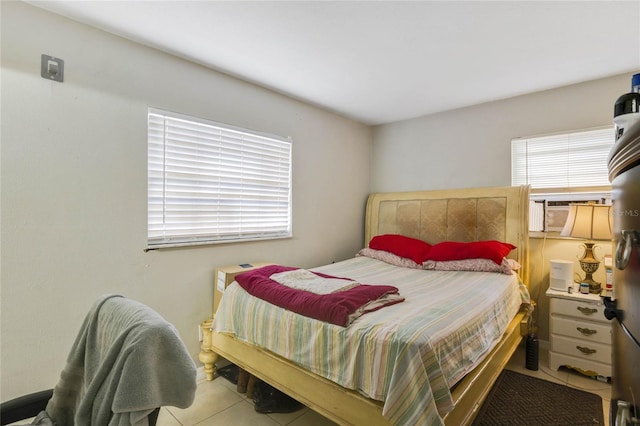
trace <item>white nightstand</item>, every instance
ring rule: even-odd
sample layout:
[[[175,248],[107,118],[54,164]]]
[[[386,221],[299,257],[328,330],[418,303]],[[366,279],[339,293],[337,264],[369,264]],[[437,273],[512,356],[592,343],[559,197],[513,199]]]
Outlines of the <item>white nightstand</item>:
[[[207,381],[213,380],[215,374],[215,362],[219,359],[219,355],[212,351],[212,333],[211,328],[214,316],[223,294],[225,290],[235,279],[236,275],[256,268],[273,264],[266,262],[256,262],[249,264],[244,264],[232,265],[215,268],[213,285],[214,289],[213,308],[212,316],[200,324],[201,340],[201,351],[198,356],[200,361],[204,364],[204,370]]]
[[[214,289],[213,312],[214,316],[226,287],[230,285],[235,279],[236,275],[261,267],[274,264],[270,262],[255,262],[251,263],[239,264],[219,267],[214,269]]]
[[[570,293],[548,289],[546,295],[551,298],[550,303],[550,338],[549,365],[551,369],[556,370],[563,365],[577,370],[587,375],[608,377],[612,376],[611,333],[611,322],[604,317],[604,305],[600,295],[594,294]]]

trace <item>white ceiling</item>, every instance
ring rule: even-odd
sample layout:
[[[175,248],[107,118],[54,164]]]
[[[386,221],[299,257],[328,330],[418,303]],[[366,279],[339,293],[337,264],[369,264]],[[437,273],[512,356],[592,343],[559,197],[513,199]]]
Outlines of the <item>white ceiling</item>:
[[[368,124],[381,124],[628,72],[640,72],[640,1],[412,1],[255,1],[29,1],[29,2],[29,3],[305,101],[334,111]]]

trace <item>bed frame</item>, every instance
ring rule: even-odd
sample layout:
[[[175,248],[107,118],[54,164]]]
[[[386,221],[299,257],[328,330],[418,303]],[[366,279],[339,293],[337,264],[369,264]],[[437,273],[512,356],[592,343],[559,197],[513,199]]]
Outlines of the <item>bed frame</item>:
[[[371,194],[367,200],[365,223],[365,248],[373,236],[391,233],[422,239],[432,244],[447,240],[457,241],[496,240],[510,242],[518,247],[509,256],[522,264],[519,274],[528,288],[529,282],[529,257],[528,218],[529,186],[521,186]],[[206,378],[211,381],[215,375],[215,362],[222,357],[277,388],[324,416],[341,425],[390,425],[382,415],[382,402],[369,399],[355,391],[347,389],[306,370],[279,356],[250,344],[237,340],[231,335],[210,331],[212,318],[201,324],[203,334],[202,351],[198,357],[205,365]],[[502,339],[481,364],[461,380],[452,391],[455,408],[443,418],[447,425],[466,425],[471,423],[490,389],[527,332],[528,311],[523,307],[510,324]]]

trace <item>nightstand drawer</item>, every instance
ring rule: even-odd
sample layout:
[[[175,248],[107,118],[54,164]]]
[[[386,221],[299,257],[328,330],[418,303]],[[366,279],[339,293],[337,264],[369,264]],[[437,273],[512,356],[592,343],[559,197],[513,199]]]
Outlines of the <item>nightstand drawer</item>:
[[[610,325],[591,321],[572,319],[553,315],[551,318],[551,333],[555,335],[560,335],[580,339],[585,343],[590,342],[594,342],[611,345],[611,329]]]
[[[597,321],[607,324],[611,324],[604,316],[604,305],[600,302],[593,302],[576,300],[572,300],[556,298],[552,298],[550,302],[550,312],[554,315],[561,315],[573,317],[580,319],[587,319],[591,321]]]
[[[551,346],[552,346],[552,351],[569,355],[574,357],[602,363],[611,364],[611,347],[608,345],[600,343],[587,341],[561,336],[554,336]]]

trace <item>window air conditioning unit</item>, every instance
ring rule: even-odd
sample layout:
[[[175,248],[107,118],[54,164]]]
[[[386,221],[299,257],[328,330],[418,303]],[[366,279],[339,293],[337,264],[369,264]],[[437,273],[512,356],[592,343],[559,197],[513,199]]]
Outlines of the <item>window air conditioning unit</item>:
[[[581,203],[610,204],[610,194],[592,194],[539,194],[531,197],[530,204],[530,231],[535,232],[560,232],[564,227],[568,216],[570,204]]]

